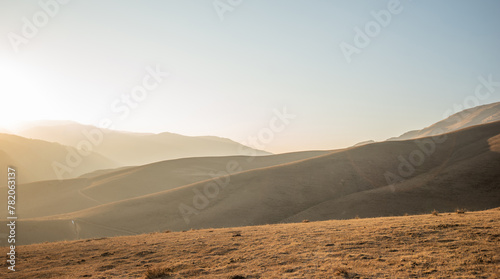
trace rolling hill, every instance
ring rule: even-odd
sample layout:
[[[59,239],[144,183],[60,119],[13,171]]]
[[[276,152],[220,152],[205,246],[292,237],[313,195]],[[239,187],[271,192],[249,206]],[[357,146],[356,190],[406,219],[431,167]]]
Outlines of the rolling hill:
[[[67,213],[96,206],[151,194],[206,180],[236,172],[271,166],[305,159],[329,153],[325,151],[309,151],[275,155],[250,157],[246,156],[212,157],[188,158],[171,160],[135,167],[126,167],[114,170],[102,170],[87,174],[75,179],[42,181],[22,185],[18,190],[19,195],[22,196],[23,206],[20,206],[17,212],[20,218],[34,218]],[[0,213],[3,217],[6,213],[6,208],[1,208]],[[236,166],[232,172],[232,166]]]
[[[464,207],[471,210],[498,207],[500,200],[499,174],[500,164],[499,141],[500,121],[471,127],[437,137],[430,137],[414,140],[374,143],[321,155],[307,159],[248,170],[128,199],[117,201],[107,200],[105,204],[66,214],[22,220],[19,225],[21,238],[28,243],[69,239],[141,233],[162,230],[184,230],[192,228],[231,227],[299,221],[303,219],[322,220],[337,218],[368,217],[428,212],[434,209],[443,210],[453,210]],[[96,197],[104,198],[106,189],[131,189],[135,187],[151,187],[145,176],[137,173],[135,178],[128,170],[123,170],[131,175],[119,184],[102,182],[99,187],[86,189]],[[150,176],[160,176],[165,169],[156,165],[148,165],[143,171],[152,166],[159,168],[150,172]]]

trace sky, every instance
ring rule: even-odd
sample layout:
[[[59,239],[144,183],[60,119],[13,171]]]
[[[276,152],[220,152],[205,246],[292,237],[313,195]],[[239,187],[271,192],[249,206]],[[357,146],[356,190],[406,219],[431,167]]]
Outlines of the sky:
[[[366,140],[384,140],[410,130],[423,128],[442,119],[450,112],[477,105],[500,101],[500,86],[487,97],[473,95],[481,77],[500,82],[500,1],[409,1],[251,0],[152,0],[148,1],[52,0],[28,1],[0,0],[0,128],[15,130],[20,123],[39,120],[69,120],[98,126],[106,119],[113,129],[140,132],[169,132],[192,136],[213,135],[247,143],[249,138],[263,136],[259,147],[277,153],[303,150],[343,148]],[[282,123],[276,113],[290,116]]]

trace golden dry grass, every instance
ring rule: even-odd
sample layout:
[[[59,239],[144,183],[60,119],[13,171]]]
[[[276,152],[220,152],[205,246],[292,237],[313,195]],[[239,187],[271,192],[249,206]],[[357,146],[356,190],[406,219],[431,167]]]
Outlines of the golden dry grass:
[[[82,277],[99,278],[500,278],[500,208],[491,210],[461,214],[451,213],[441,213],[437,216],[429,214],[412,216],[343,220],[217,229],[193,230],[182,232],[155,233],[135,236],[95,239],[39,244],[18,247],[18,272],[8,274],[5,262],[0,268],[0,278],[78,278]],[[6,249],[2,248],[1,252],[5,255]]]

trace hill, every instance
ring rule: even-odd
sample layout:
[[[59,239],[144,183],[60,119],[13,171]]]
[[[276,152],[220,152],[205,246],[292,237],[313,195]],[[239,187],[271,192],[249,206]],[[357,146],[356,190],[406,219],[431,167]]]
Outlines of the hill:
[[[197,137],[192,137],[169,133],[162,133],[158,134],[123,132],[106,129],[100,129],[93,126],[74,123],[70,123],[62,122],[61,124],[55,123],[45,126],[34,126],[19,132],[19,135],[29,138],[39,139],[51,142],[55,142],[66,145],[76,147],[83,142],[90,142],[93,151],[98,153],[119,163],[123,166],[131,166],[142,165],[166,160],[190,157],[221,156],[246,155],[256,156],[261,155],[270,155],[269,152],[253,149],[228,139],[209,136]]]
[[[40,140],[29,139],[18,136],[6,134],[0,134],[0,166],[2,170],[6,170],[7,166],[14,166],[23,174],[19,176],[19,183],[27,183],[32,181],[58,179],[58,172],[62,178],[68,178],[78,176],[86,173],[105,168],[107,169],[119,166],[117,163],[101,155],[94,152],[86,152],[84,157],[75,148],[55,143],[51,143]],[[6,181],[6,172],[2,171],[0,174],[0,181]]]
[[[237,166],[231,173],[282,164],[330,153],[326,151],[309,151],[284,154],[252,157],[244,156],[186,158],[159,162],[137,167],[126,167],[114,170],[101,170],[86,174],[79,178],[64,180],[41,181],[23,185],[18,189],[18,193],[22,198],[22,204],[17,211],[19,218],[34,218],[72,212],[100,205],[142,196],[163,191],[229,174],[232,165]],[[5,216],[7,208],[0,208],[0,216]]]
[[[405,140],[426,137],[447,133],[455,131],[472,126],[477,125],[500,121],[500,102],[479,106],[464,110],[454,114],[432,125],[421,130],[410,131],[398,137],[388,139],[391,140]]]
[[[441,136],[416,140],[374,143],[288,163],[239,172],[129,199],[103,204],[80,211],[54,216],[21,220],[20,225],[22,239],[28,243],[68,239],[143,233],[160,230],[178,230],[256,225],[299,221],[303,218],[314,220],[326,220],[336,218],[367,217],[428,212],[434,209],[451,210],[464,207],[473,210],[498,207],[500,199],[499,174],[500,162],[499,144],[500,122],[495,122],[465,129]],[[142,176],[130,176],[122,183],[116,186],[104,183],[94,190],[120,187],[127,189],[152,185]],[[161,176],[163,167],[150,173],[152,177]],[[100,198],[104,194],[95,194]]]
[[[436,216],[429,214],[414,216],[343,220],[217,229],[193,230],[182,232],[158,232],[144,235],[93,239],[37,244],[17,247],[18,260],[16,272],[8,272],[6,260],[1,265],[0,274],[2,278],[228,278],[242,278],[497,278],[500,274],[500,208],[492,210],[462,214],[442,213]],[[9,251],[5,248],[0,248],[2,255]]]

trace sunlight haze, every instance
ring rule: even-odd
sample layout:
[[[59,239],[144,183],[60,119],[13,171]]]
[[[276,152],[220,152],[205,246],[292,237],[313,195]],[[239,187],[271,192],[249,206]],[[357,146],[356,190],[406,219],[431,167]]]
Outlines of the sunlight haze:
[[[135,1],[68,1],[26,44],[19,44],[17,53],[7,35],[0,46],[0,91],[2,95],[0,127],[13,130],[19,123],[46,119],[55,120],[69,120],[97,126],[102,119],[110,118],[117,130],[158,133],[169,132],[192,136],[211,135],[229,138],[242,143],[267,127],[275,109],[285,109],[297,116],[262,149],[275,153],[300,150],[341,148],[366,140],[382,140],[443,120],[447,111],[459,112],[455,105],[462,105],[468,96],[473,95],[480,76],[500,80],[500,37],[498,33],[500,3],[496,1],[399,1],[399,14],[392,14],[390,21],[359,53],[352,54],[350,64],[339,47],[342,42],[354,45],[355,28],[363,29],[367,23],[374,20],[372,13],[388,9],[388,1],[244,1],[220,19],[211,1],[150,1],[146,4]],[[23,17],[30,19],[40,8],[38,1],[0,1],[1,34],[22,34]],[[124,117],[113,108],[113,103],[142,83],[149,67],[157,67],[170,74]],[[500,100],[500,87],[497,91],[479,104],[492,103]]]

